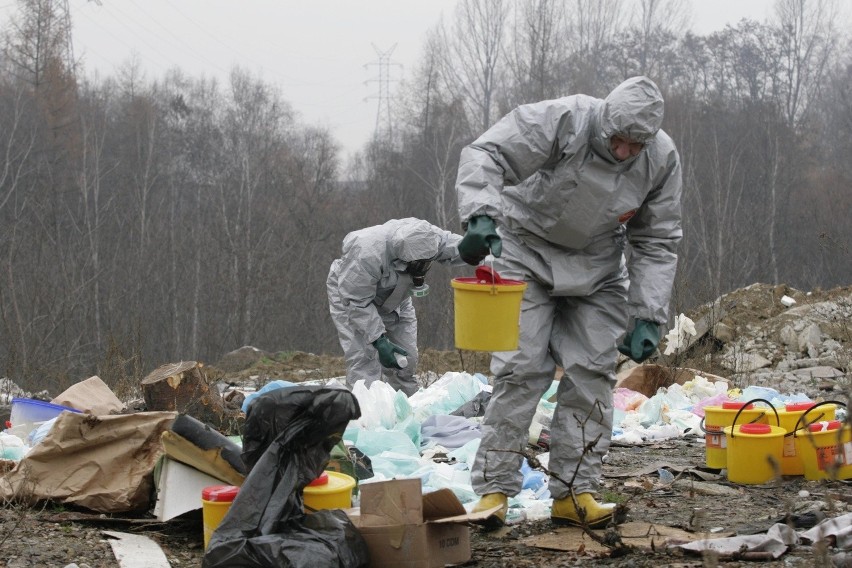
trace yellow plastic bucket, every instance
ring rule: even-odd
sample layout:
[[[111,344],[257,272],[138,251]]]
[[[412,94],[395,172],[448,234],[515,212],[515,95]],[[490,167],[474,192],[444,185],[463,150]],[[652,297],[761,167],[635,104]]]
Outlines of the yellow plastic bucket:
[[[346,509],[351,507],[352,499],[352,493],[356,483],[354,477],[335,471],[326,471],[303,489],[304,512],[311,512],[326,509]]]
[[[778,426],[760,423],[726,426],[723,431],[727,439],[727,476],[729,481],[744,484],[761,484],[772,480],[776,475],[776,468],[780,470],[780,463],[784,442],[785,429]]]
[[[521,303],[526,286],[526,282],[504,279],[487,267],[481,266],[477,267],[476,278],[456,278],[451,281],[451,285],[454,290],[454,308],[455,344],[458,349],[477,351],[510,351],[518,349]]]
[[[724,427],[733,425],[735,418],[739,411],[741,417],[744,422],[768,423],[766,414],[768,409],[758,408],[748,403],[736,401],[724,401],[722,405],[704,407],[705,416],[703,429],[705,433],[705,460],[708,468],[723,469],[727,466],[727,441],[723,431]]]
[[[804,477],[809,480],[834,479],[841,480],[852,479],[852,425],[835,420],[812,423],[805,434],[797,433],[796,439],[804,467]]]
[[[787,403],[784,408],[778,410],[779,420],[779,425],[787,431],[785,438],[781,461],[782,475],[804,475],[804,466],[798,448],[797,439],[793,434],[799,425],[804,427],[808,424],[802,422],[802,417],[812,409],[820,405],[814,402],[798,402],[794,403]],[[835,415],[835,405],[830,405],[822,406],[821,412],[813,412],[811,421],[828,420],[833,420]]]
[[[231,506],[239,491],[239,486],[220,485],[207,487],[202,490],[202,506],[204,549],[208,547],[211,536],[224,518]]]

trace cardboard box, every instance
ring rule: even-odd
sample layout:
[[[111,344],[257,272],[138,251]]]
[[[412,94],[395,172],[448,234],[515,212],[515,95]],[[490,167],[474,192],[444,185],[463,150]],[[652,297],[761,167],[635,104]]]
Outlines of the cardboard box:
[[[452,491],[446,488],[423,495],[420,479],[400,479],[361,484],[361,507],[346,511],[368,544],[371,568],[430,568],[463,563],[471,559],[470,532],[468,523],[485,519],[500,508],[476,513],[467,513],[464,507]]]

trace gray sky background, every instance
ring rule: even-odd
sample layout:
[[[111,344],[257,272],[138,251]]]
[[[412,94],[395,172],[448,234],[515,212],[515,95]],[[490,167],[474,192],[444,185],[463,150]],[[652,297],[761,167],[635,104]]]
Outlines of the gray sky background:
[[[176,66],[192,76],[214,76],[224,82],[232,65],[239,64],[279,87],[284,99],[290,102],[305,122],[329,126],[346,153],[357,150],[367,141],[375,128],[378,83],[368,81],[377,78],[379,54],[394,48],[390,60],[403,66],[392,70],[395,78],[411,72],[420,55],[427,32],[443,14],[450,17],[457,0],[101,0],[100,4],[90,0],[69,0],[72,18],[75,56],[82,61],[86,74],[111,75],[134,56],[148,79],[160,78],[166,69]],[[692,0],[693,31],[704,34],[745,18],[763,21],[772,13],[774,0]],[[0,19],[6,19],[15,3],[11,0],[0,0]]]

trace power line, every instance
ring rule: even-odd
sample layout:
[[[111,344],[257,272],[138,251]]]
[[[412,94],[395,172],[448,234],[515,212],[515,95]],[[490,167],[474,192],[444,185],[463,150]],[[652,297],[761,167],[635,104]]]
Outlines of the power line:
[[[367,99],[378,99],[378,104],[374,136],[378,139],[388,142],[392,141],[393,129],[390,105],[390,83],[396,80],[391,78],[391,69],[395,67],[402,69],[401,64],[391,61],[391,56],[396,47],[396,43],[387,51],[382,51],[373,44],[373,48],[378,56],[378,60],[365,65],[366,68],[373,66],[378,66],[378,76],[367,80],[366,83],[378,83],[378,93],[367,97]]]

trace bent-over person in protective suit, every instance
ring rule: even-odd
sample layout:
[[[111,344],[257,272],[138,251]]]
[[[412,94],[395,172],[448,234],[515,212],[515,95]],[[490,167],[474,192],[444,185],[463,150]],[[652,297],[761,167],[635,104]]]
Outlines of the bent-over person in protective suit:
[[[419,219],[405,218],[351,232],[344,237],[341,257],[333,261],[326,281],[331,317],[337,329],[347,368],[346,380],[350,388],[360,379],[368,386],[381,377],[392,387],[410,396],[419,389],[415,376],[418,361],[417,340],[417,321],[411,293],[424,289],[424,279],[433,262],[464,265],[458,256],[457,245],[462,237]]]
[[[482,426],[483,437],[472,470],[472,484],[480,499],[474,510],[481,511],[501,506],[489,524],[500,525],[505,519],[508,498],[521,490],[520,455],[501,450],[522,450],[539,399],[552,382],[557,364],[563,368],[551,429],[550,486],[553,522],[601,527],[610,522],[614,507],[594,499],[601,472],[601,461],[609,447],[612,428],[612,393],[618,349],[639,363],[655,353],[659,340],[658,325],[666,323],[677,260],[676,250],[681,237],[681,162],[673,140],[661,129],[664,104],[659,88],[647,77],[633,77],[620,84],[604,99],[575,95],[517,107],[462,151],[456,186],[460,216],[466,233],[458,248],[462,258],[471,265],[481,262],[490,251],[502,276],[527,282],[521,309],[519,350],[492,354],[493,392]]]

